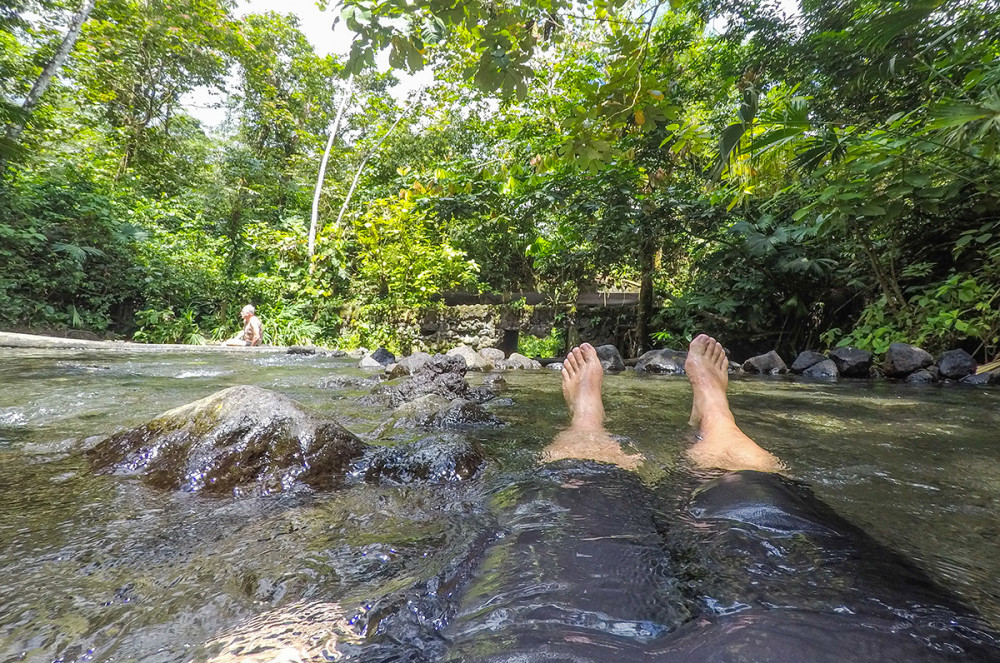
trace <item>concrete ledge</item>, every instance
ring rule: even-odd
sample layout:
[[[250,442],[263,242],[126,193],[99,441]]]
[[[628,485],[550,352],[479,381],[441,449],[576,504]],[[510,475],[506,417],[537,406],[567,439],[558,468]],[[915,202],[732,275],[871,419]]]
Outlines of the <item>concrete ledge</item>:
[[[236,346],[168,344],[149,344],[120,341],[94,341],[5,332],[0,332],[0,348],[49,349],[77,349],[128,352],[159,351],[176,352],[223,352],[282,353],[287,352],[287,348],[282,346],[260,346],[256,347]]]

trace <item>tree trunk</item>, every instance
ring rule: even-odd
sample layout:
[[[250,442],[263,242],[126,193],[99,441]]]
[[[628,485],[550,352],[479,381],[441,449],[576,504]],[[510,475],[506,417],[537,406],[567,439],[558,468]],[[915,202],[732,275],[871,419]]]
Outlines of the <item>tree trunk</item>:
[[[640,262],[641,280],[639,298],[637,309],[636,336],[636,355],[641,355],[650,349],[649,326],[653,309],[653,277],[655,266],[656,249],[650,243],[643,247]]]
[[[318,224],[318,211],[323,182],[330,153],[339,129],[344,111],[352,94],[353,74],[351,74],[348,80],[338,109],[333,128],[329,137],[321,162],[314,194],[308,243],[308,255],[310,259],[309,272],[313,272],[314,266],[311,261],[315,253],[315,247]]]
[[[66,34],[52,58],[45,66],[29,92],[22,106],[23,116],[7,127],[6,134],[7,142],[16,143],[23,132],[28,115],[32,112],[48,88],[78,39],[83,25],[94,8],[96,0],[83,0],[83,4],[73,18]],[[6,166],[6,161],[0,156],[0,175]]]

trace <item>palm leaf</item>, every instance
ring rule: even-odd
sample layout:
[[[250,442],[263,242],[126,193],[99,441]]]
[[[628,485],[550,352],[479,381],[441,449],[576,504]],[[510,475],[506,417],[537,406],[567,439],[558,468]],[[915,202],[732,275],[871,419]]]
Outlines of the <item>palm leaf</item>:
[[[1000,359],[999,359],[992,362],[979,366],[976,371],[977,375],[989,372],[1000,368]]]

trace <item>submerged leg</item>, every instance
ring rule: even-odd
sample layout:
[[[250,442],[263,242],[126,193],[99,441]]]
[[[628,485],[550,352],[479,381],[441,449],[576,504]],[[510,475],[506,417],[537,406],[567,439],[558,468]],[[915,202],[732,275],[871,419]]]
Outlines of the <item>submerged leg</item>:
[[[740,470],[755,470],[765,472],[778,472],[784,469],[779,459],[759,446],[740,430],[729,407],[727,396],[728,378],[728,360],[722,347],[715,339],[703,334],[691,341],[685,366],[685,370],[694,392],[691,419],[692,425],[699,426],[699,441],[688,449],[688,455],[698,468],[715,468],[733,471]]]
[[[629,470],[636,469],[644,457],[640,455],[628,455],[623,452],[619,443],[610,436],[604,427],[604,409],[601,392],[603,381],[603,368],[593,346],[585,343],[570,352],[565,361],[562,372],[564,396],[571,413],[571,426],[560,433],[543,451],[543,460],[547,462],[570,458],[585,459],[614,464]]]

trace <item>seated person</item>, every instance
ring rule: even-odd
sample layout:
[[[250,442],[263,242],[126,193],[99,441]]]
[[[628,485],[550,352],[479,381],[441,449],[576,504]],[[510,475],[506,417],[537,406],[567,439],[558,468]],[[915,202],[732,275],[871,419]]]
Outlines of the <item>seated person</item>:
[[[262,342],[262,325],[260,320],[255,314],[255,306],[248,304],[241,309],[240,316],[244,323],[244,327],[242,331],[234,337],[223,342],[222,345],[231,346],[259,346]]]

